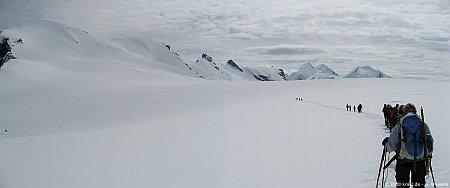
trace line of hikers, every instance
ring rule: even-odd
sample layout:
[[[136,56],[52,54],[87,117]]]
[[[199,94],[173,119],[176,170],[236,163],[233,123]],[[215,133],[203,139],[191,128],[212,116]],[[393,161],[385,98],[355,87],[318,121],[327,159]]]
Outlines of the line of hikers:
[[[384,170],[396,159],[395,176],[398,187],[425,187],[425,176],[431,173],[433,179],[434,187],[436,187],[435,181],[431,164],[431,160],[433,151],[433,145],[434,141],[428,126],[424,121],[423,111],[422,107],[420,117],[417,113],[417,108],[411,103],[404,105],[397,105],[393,107],[384,103],[383,111],[386,124],[391,131],[390,136],[385,138],[382,142],[384,148],[377,181],[377,188],[381,169],[383,169],[383,177],[384,177]],[[393,151],[396,153],[388,163],[385,162],[387,152],[391,152]],[[383,161],[385,161],[383,168]],[[384,185],[382,181],[382,186]]]
[[[355,113],[357,108],[359,114],[360,113],[362,112],[362,104],[360,104],[356,107],[357,106],[353,105],[353,110]],[[346,106],[346,110],[348,111],[352,111],[352,105],[347,104]]]
[[[385,126],[391,131],[393,131],[392,130],[400,119],[401,117],[404,113],[404,106],[406,105],[401,105],[397,104],[394,106],[389,105],[391,104],[384,104],[382,111],[384,115]]]

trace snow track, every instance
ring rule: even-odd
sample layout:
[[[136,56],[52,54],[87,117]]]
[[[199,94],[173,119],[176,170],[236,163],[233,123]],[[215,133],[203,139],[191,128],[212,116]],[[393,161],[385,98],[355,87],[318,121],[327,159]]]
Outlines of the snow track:
[[[178,65],[184,68],[173,54],[158,43],[154,44],[152,49],[130,56],[131,51],[124,51],[119,44],[95,40],[83,41],[83,34],[76,30],[68,32],[66,27],[52,28],[58,37],[43,35],[38,31],[48,29],[39,25],[31,30],[6,31],[1,34],[20,34],[24,42],[13,49],[18,58],[8,62],[0,71],[0,188],[64,188],[93,187],[98,188],[147,187],[170,188],[176,187],[191,188],[255,188],[332,187],[374,187],[382,148],[380,141],[389,134],[384,127],[381,109],[384,103],[401,102],[411,102],[424,107],[427,120],[436,142],[433,165],[437,182],[449,182],[450,132],[446,118],[449,104],[450,82],[423,80],[378,79],[351,79],[263,82],[215,81],[195,78],[182,72]],[[363,113],[345,111],[346,104],[354,105],[363,104]],[[394,177],[391,166],[387,182],[392,184]],[[156,59],[155,48],[159,48],[162,55]],[[76,45],[86,45],[80,51]],[[139,46],[131,43],[128,49]],[[301,97],[304,101],[294,100]]]

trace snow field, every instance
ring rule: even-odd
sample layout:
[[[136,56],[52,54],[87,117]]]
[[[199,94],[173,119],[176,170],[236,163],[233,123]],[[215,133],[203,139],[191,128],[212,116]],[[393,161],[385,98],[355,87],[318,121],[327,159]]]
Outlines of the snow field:
[[[70,188],[89,187],[102,188],[127,187],[190,188],[213,187],[232,188],[269,187],[273,188],[308,187],[374,187],[382,148],[380,141],[390,133],[385,129],[381,110],[384,103],[394,104],[412,102],[425,108],[425,119],[430,127],[436,142],[433,166],[438,183],[449,183],[449,165],[450,152],[446,110],[450,104],[450,83],[446,81],[386,79],[350,79],[264,82],[225,81],[197,79],[183,71],[185,65],[162,45],[152,40],[140,43],[142,37],[111,41],[94,39],[82,31],[46,22],[4,31],[2,35],[22,38],[24,43],[15,47],[12,52],[18,59],[8,61],[0,70],[0,187],[11,188]],[[363,114],[345,111],[345,104],[356,105],[363,104]],[[394,183],[393,165],[391,166],[387,183]],[[140,47],[147,49],[143,51],[132,50]]]

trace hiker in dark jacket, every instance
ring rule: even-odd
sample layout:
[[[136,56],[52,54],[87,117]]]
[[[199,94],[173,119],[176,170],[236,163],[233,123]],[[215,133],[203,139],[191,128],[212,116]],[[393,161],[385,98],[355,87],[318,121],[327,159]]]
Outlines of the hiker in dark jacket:
[[[391,107],[391,108],[389,116],[390,125],[390,129],[394,128],[394,127],[397,123],[397,118],[398,108],[398,104],[395,105],[397,106]]]
[[[386,145],[386,151],[389,152],[395,151],[397,159],[396,168],[396,176],[397,187],[409,187],[411,184],[415,187],[425,187],[426,165],[426,160],[432,156],[433,148],[433,143],[434,141],[429,128],[425,122],[421,123],[421,119],[417,116],[417,111],[414,105],[410,103],[407,103],[404,108],[405,115],[401,119],[399,123],[395,126],[391,133],[389,137],[386,137],[382,142],[382,146]],[[402,129],[408,129],[404,127],[408,125],[403,123],[408,122],[407,118],[419,118],[420,126],[423,126],[423,135],[425,135],[426,139],[427,146],[425,147],[416,145],[415,149],[419,148],[423,149],[422,150],[414,152],[416,156],[412,157],[408,148],[408,145],[404,142],[408,142],[408,138]],[[420,142],[424,144],[424,141]]]
[[[358,113],[361,113],[362,109],[362,104],[359,104],[358,107]]]
[[[397,122],[396,120],[397,124],[398,124],[403,116],[407,114],[406,113],[404,109],[405,105],[401,105],[398,107],[397,114]]]
[[[384,116],[385,124],[386,127],[389,128],[389,122],[388,124],[389,120],[389,110],[390,106],[386,104],[384,104],[382,111]]]

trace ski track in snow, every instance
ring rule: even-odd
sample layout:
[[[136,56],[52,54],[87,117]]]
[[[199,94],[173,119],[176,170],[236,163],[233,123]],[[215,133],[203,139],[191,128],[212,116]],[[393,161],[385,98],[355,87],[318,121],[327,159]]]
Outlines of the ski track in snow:
[[[389,132],[384,126],[384,119],[381,114],[374,114],[366,112],[359,113],[351,111],[346,111],[341,107],[325,104],[319,101],[303,99],[303,101],[299,101],[291,98],[287,98],[268,96],[251,94],[246,92],[239,91],[234,91],[226,89],[195,83],[193,83],[192,86],[200,87],[209,89],[225,93],[244,96],[270,100],[290,101],[293,103],[307,103],[316,105],[321,108],[329,109],[345,115],[350,116],[369,122],[370,121],[367,125],[371,126],[370,131],[375,134],[389,134]],[[395,161],[386,171],[387,174],[385,174],[386,179],[382,181],[387,182],[387,185],[391,184],[396,181],[394,176],[395,172]],[[129,68],[142,75],[146,77],[153,78],[173,83],[181,83],[181,82],[172,80],[157,76],[150,75],[142,71],[137,67],[130,66]],[[374,168],[369,171],[365,171],[366,177],[367,177],[365,185],[369,185],[374,182],[376,182],[376,172]],[[340,92],[338,91],[334,91],[315,86],[309,83],[302,83],[304,84],[322,91],[329,92],[327,93]],[[382,152],[374,149],[371,155],[378,156]],[[386,161],[390,160],[391,155],[388,154]],[[385,94],[400,94],[398,93],[382,93]],[[7,134],[2,132],[1,135],[5,135]],[[126,66],[125,64],[117,63]],[[422,95],[421,93],[416,95]]]
[[[351,116],[355,118],[358,118],[365,121],[369,121],[373,123],[368,124],[371,128],[371,132],[375,134],[389,134],[389,131],[383,131],[385,130],[389,130],[384,128],[384,117],[379,114],[374,114],[366,112],[361,112],[361,113],[350,111],[343,110],[342,108],[330,105],[323,104],[317,101],[305,100],[301,101],[285,98],[272,97],[250,94],[242,92],[229,91],[224,89],[207,86],[201,86],[223,92],[237,95],[241,95],[259,98],[273,100],[291,101],[297,103],[307,103],[314,104],[322,108],[330,109],[345,115]],[[388,169],[384,171],[386,173],[384,177],[385,177],[383,181],[386,185],[392,184],[395,180],[392,175],[390,177],[389,174],[395,174],[395,161]],[[374,182],[376,182],[376,175],[374,175],[375,171],[371,169],[371,170],[364,172],[367,178],[365,183],[364,181],[362,184],[364,186],[370,185]],[[306,84],[323,91],[332,92],[331,90],[324,89],[310,84]],[[377,150],[373,150],[372,153],[373,156],[377,156],[381,153]],[[387,153],[387,158],[385,162],[390,160],[391,154]]]
[[[251,94],[240,92],[228,91],[223,89],[208,87],[209,88],[229,93],[248,96],[268,99],[298,102],[302,103],[303,102],[307,103],[314,104],[323,108],[331,109],[343,114],[348,115],[367,121],[371,121],[370,127],[372,132],[376,134],[384,134],[389,137],[390,131],[384,126],[384,117],[380,114],[376,114],[365,112],[360,113],[349,111],[345,111],[340,107],[329,105],[324,104],[317,101],[307,100],[299,101],[291,99],[285,98],[270,97]],[[395,185],[395,166],[396,162],[394,161],[387,169],[383,171],[384,175],[380,175],[380,187],[382,183],[387,187],[391,187]],[[355,92],[358,93],[365,93],[382,94],[399,95],[422,96],[441,96],[450,95],[444,93],[440,94],[432,93],[416,93],[382,92]],[[376,177],[371,175],[375,172],[371,171],[366,172],[368,178],[365,185],[369,185],[374,182],[376,182]],[[327,89],[322,88],[308,83],[303,83],[305,84],[322,91],[330,92],[334,92],[334,91]],[[383,166],[393,157],[393,153],[387,153]],[[382,153],[378,151],[373,151],[372,154],[375,155]],[[430,176],[426,176],[427,182],[431,181]],[[404,101],[393,101],[393,103],[398,103]],[[380,125],[378,126],[372,126],[373,125]]]
[[[388,136],[389,132],[384,126],[384,119],[381,114],[374,114],[362,111],[362,113],[352,112],[347,111],[340,107],[325,104],[318,101],[309,100],[303,99],[303,101],[299,101],[291,98],[273,97],[271,96],[257,95],[244,92],[233,91],[201,84],[195,84],[194,82],[193,86],[201,87],[225,93],[236,95],[240,95],[244,96],[270,100],[290,101],[293,103],[307,103],[316,105],[321,108],[329,109],[345,115],[360,119],[371,123],[365,124],[371,126],[370,130],[375,134],[384,134]],[[366,178],[365,182],[361,182],[363,187],[373,184],[376,180],[377,169],[374,168],[363,172]],[[395,181],[395,161],[388,169],[386,172],[386,179],[384,180],[388,185]],[[372,155],[378,159],[381,152],[376,149],[372,151]],[[158,76],[158,79],[166,81],[176,83],[180,82],[172,81]],[[140,73],[145,76],[155,78],[154,76],[150,76],[143,73],[136,69],[135,71]],[[387,161],[392,157],[389,153]],[[371,166],[378,166],[378,162],[374,165]],[[326,90],[328,92],[334,92],[330,90]],[[314,87],[319,89],[324,90],[318,87]],[[426,180],[429,182],[429,179]],[[4,133],[1,134],[4,135]]]
[[[112,98],[101,103],[96,102],[108,92],[84,92],[77,93],[88,95],[93,94],[99,96],[87,96],[74,99],[85,99],[89,97],[99,97],[94,101],[89,101],[101,106],[118,107],[107,103],[115,103],[119,100],[127,100],[137,96],[141,100],[134,100],[121,103],[129,108],[133,108],[136,104],[145,103],[149,103],[139,106],[138,110],[131,112],[137,112],[142,111],[155,114],[149,118],[147,114],[125,114],[110,113],[119,117],[113,121],[129,118],[127,121],[142,116],[146,116],[145,123],[150,125],[132,125],[136,127],[114,127],[88,128],[82,133],[71,130],[63,130],[63,134],[61,132],[27,137],[20,137],[7,137],[14,134],[14,130],[0,131],[0,139],[4,139],[5,142],[0,142],[10,152],[5,155],[10,157],[5,160],[1,160],[0,166],[4,166],[12,169],[13,173],[20,174],[22,170],[30,167],[25,165],[20,168],[15,167],[23,160],[32,166],[37,166],[41,165],[33,162],[39,162],[39,160],[30,159],[36,154],[42,157],[40,162],[51,165],[49,166],[58,173],[58,165],[52,166],[52,162],[45,163],[46,157],[51,157],[46,152],[59,155],[66,155],[59,150],[55,150],[47,147],[49,144],[71,152],[78,150],[71,150],[70,146],[81,148],[87,147],[88,150],[94,150],[99,149],[106,153],[119,154],[119,157],[115,156],[114,160],[106,161],[115,164],[110,166],[103,164],[103,167],[114,167],[118,161],[127,163],[129,165],[118,166],[133,172],[137,169],[142,168],[147,168],[151,169],[161,161],[165,162],[162,166],[166,165],[174,169],[161,168],[154,170],[152,175],[160,175],[161,171],[165,172],[167,176],[160,176],[168,179],[182,177],[190,179],[197,176],[206,181],[204,177],[214,177],[216,172],[218,176],[224,175],[226,180],[231,180],[238,187],[261,187],[261,181],[267,182],[266,187],[277,187],[277,183],[284,185],[283,187],[296,187],[302,183],[297,182],[288,186],[282,181],[286,180],[292,183],[297,175],[299,179],[310,181],[305,185],[316,185],[314,184],[308,184],[316,177],[307,173],[322,174],[322,171],[334,171],[333,167],[342,167],[342,165],[331,164],[335,162],[336,158],[327,158],[330,154],[328,150],[336,152],[339,147],[333,148],[335,144],[348,144],[345,149],[353,150],[346,153],[367,157],[354,159],[350,158],[342,158],[344,165],[361,165],[351,167],[354,178],[349,187],[371,187],[375,186],[377,173],[382,148],[380,142],[384,137],[389,135],[389,130],[384,127],[384,119],[380,111],[364,111],[360,113],[344,110],[343,106],[339,105],[342,96],[351,95],[341,100],[348,100],[351,98],[353,102],[359,100],[373,100],[365,94],[372,94],[382,96],[390,95],[372,103],[384,102],[389,101],[393,103],[398,103],[406,101],[410,101],[414,96],[418,98],[430,96],[445,99],[445,97],[450,95],[447,90],[438,89],[439,92],[416,90],[413,92],[397,92],[402,90],[398,89],[391,91],[384,89],[384,85],[380,86],[389,82],[368,81],[362,84],[357,80],[337,80],[330,85],[331,81],[312,81],[312,80],[293,82],[287,85],[283,82],[271,86],[279,87],[293,93],[286,94],[281,92],[271,91],[266,93],[264,88],[261,85],[252,83],[250,88],[258,90],[252,94],[252,91],[246,92],[243,90],[248,82],[241,83],[233,82],[226,82],[227,88],[220,88],[221,81],[215,81],[187,79],[178,79],[165,75],[163,71],[155,71],[134,65],[130,62],[110,59],[105,59],[105,62],[117,65],[125,68],[127,73],[130,71],[139,75],[137,80],[130,81],[140,81],[140,87],[119,87],[119,89],[131,89],[131,94],[125,92],[120,94],[125,96],[107,95]],[[295,112],[287,116],[275,116],[280,118],[284,118],[282,129],[272,126],[279,122],[275,119],[271,119],[272,113],[267,111],[273,110],[270,105],[278,105],[276,111],[284,115],[288,112],[280,110],[287,106],[291,107],[292,111],[303,113],[311,109],[305,109],[314,106],[313,110],[319,111],[307,115],[315,114],[316,116],[305,118],[307,122],[315,126],[316,119],[323,118],[321,112],[337,112],[330,115],[337,116],[337,121],[341,120],[345,121],[354,120],[362,125],[352,124],[343,127],[342,138],[331,133],[326,132],[318,134],[324,134],[332,139],[340,139],[328,145],[329,139],[319,143],[307,142],[311,144],[317,144],[310,147],[316,154],[324,156],[317,156],[310,157],[308,151],[298,151],[298,143],[305,142],[301,137],[312,139],[316,139],[315,131],[323,131],[323,127],[319,128],[306,125],[297,126],[303,122],[296,122]],[[103,57],[99,54],[93,54],[71,45],[71,43],[64,43],[64,39],[60,41],[46,35],[22,28],[19,25],[19,29],[30,34],[39,36],[45,39],[48,44],[60,46],[74,54],[78,53],[87,56],[86,61],[90,61],[92,57],[101,61]],[[216,102],[217,96],[223,94],[242,96],[246,97],[224,97],[224,103],[237,99],[237,104],[231,104],[231,109],[220,109],[221,102]],[[183,167],[196,167],[201,166],[202,161],[194,159],[198,153],[202,153],[201,157],[208,155],[213,155],[209,158],[205,156],[204,160],[209,160],[204,171],[199,170],[192,172]],[[438,180],[440,174],[447,175],[450,171],[444,166],[449,162],[443,157],[441,159],[437,158],[436,162],[443,164],[434,169],[440,173],[436,175]],[[387,169],[385,182],[390,183],[395,182],[395,162]],[[115,148],[110,151],[104,149],[105,146],[112,147],[108,142],[115,142],[115,144],[123,145],[123,151],[116,152]],[[78,136],[95,140],[97,139],[105,141],[101,144],[87,142],[80,145],[77,142],[84,142],[79,140]],[[84,156],[88,163],[94,164],[98,162],[91,155],[96,155],[96,152],[87,152]],[[78,106],[72,107],[76,102],[55,106],[69,109],[74,108],[74,112],[83,115],[87,115],[76,111],[78,108],[83,109]],[[68,37],[71,41],[76,42],[82,37],[77,38],[76,33],[66,27]],[[295,94],[294,92],[302,92],[303,90],[307,91],[302,101],[296,100],[292,97],[287,97]],[[37,178],[37,182],[41,181],[35,173],[40,170],[32,169],[24,173],[29,173],[27,177]],[[74,164],[80,163],[84,165],[86,161],[80,160],[76,157],[70,156],[66,156]],[[236,123],[236,125],[221,127],[221,118],[224,118],[228,122]],[[362,139],[357,135],[353,135],[352,129],[357,133],[361,133],[369,138],[355,142],[353,139]],[[176,144],[183,144],[188,143],[184,147],[176,148],[185,151],[185,153],[173,151],[171,147],[177,147]],[[329,181],[336,183],[349,180],[336,179],[340,174],[333,174],[337,177],[331,176]],[[103,111],[108,112],[117,112],[111,109],[98,108],[99,112],[93,112],[97,117]],[[170,111],[176,109],[180,110],[176,112],[194,111],[193,113],[179,114],[170,114]],[[319,161],[320,164],[309,161],[305,162],[304,159],[314,160],[315,159],[332,159],[329,161]],[[155,157],[156,160],[149,160],[141,156],[134,156],[133,152],[141,154],[148,157]],[[247,177],[235,177],[233,173],[240,173],[242,170],[244,174],[251,174]],[[240,111],[241,105],[246,106],[246,110],[253,111],[251,107],[256,106],[255,112]],[[244,115],[233,119],[233,117],[224,117],[221,110],[225,110],[225,115]],[[123,159],[137,159],[146,162],[141,164],[137,162],[128,160],[124,162]],[[52,174],[46,175],[44,172],[43,178],[54,179],[51,175],[60,175],[58,174]],[[380,84],[373,88],[384,92],[381,92],[365,86],[372,84]],[[24,152],[31,156],[20,156],[13,152]],[[125,181],[113,180],[123,183],[131,183],[127,181],[134,178],[125,177]],[[86,169],[78,169],[79,171],[71,172],[72,168],[67,170],[76,175]],[[225,147],[224,151],[231,152],[231,154],[215,150],[221,147]],[[74,143],[66,143],[62,144],[50,142],[55,140]],[[14,176],[16,182],[20,182],[23,176]],[[323,123],[334,123],[338,124],[346,122],[339,122],[319,121]],[[44,103],[48,102],[52,103],[53,100],[43,96],[43,99],[48,99]],[[124,132],[128,134],[129,138],[120,137]],[[5,173],[2,175],[11,175],[0,168],[0,173]],[[169,116],[169,120],[158,117],[163,115]],[[270,176],[280,176],[271,181],[266,177],[273,178]],[[162,151],[162,153],[153,152],[145,153],[150,149],[154,149],[150,151]],[[304,172],[304,168],[310,169],[315,172]],[[354,84],[367,88],[350,87]],[[67,86],[67,91],[72,91],[76,89]],[[308,103],[307,107],[296,107],[297,103],[300,106]],[[298,165],[299,169],[287,165],[291,164]],[[4,109],[6,115],[14,116],[8,111]],[[16,144],[16,148],[9,145],[3,143],[9,143]],[[192,158],[184,158],[182,154],[190,155]],[[166,186],[173,182],[168,182],[160,181]],[[445,152],[448,150],[442,149],[444,144],[440,144],[441,151]],[[311,131],[309,135],[304,135],[303,131]],[[57,161],[64,165],[68,165],[66,161]],[[175,101],[172,97],[177,97],[184,98]],[[129,122],[122,122],[116,124],[128,124],[133,124]],[[83,124],[76,120],[72,120],[78,125]],[[137,174],[143,176],[152,176],[144,173]],[[353,100],[358,94],[364,96]],[[35,103],[39,106],[39,101],[28,100]],[[166,159],[167,154],[175,160]],[[175,166],[171,166],[174,160],[178,162]],[[61,98],[71,97],[70,92],[65,96]],[[156,123],[158,120],[167,121],[165,124],[160,122]],[[214,164],[220,167],[210,167],[209,164]],[[387,161],[391,158],[393,154],[389,153]],[[125,149],[136,147],[130,152]],[[289,154],[295,156],[300,158],[290,158]],[[244,123],[240,124],[240,118],[244,119]],[[340,132],[340,128],[330,130]],[[196,133],[205,130],[210,132],[202,133]],[[194,184],[185,187],[192,187],[196,182],[189,181]],[[299,86],[299,90],[290,88]],[[10,107],[14,107],[17,105],[10,103]],[[99,87],[103,86],[104,82],[100,82]],[[318,185],[328,182],[317,182]],[[5,93],[13,97],[13,93]],[[229,162],[228,163],[218,164],[223,161]],[[115,88],[111,91],[121,91]],[[221,140],[216,137],[226,137]],[[84,101],[83,105],[90,106]],[[362,146],[366,148],[352,148]],[[100,173],[101,177],[108,177]],[[337,187],[344,187],[341,185],[334,185]],[[36,149],[30,146],[39,146]],[[26,151],[21,150],[17,148],[24,148]],[[38,151],[42,148],[47,151]],[[190,164],[189,162],[199,163],[197,164]],[[74,177],[67,176],[69,180]],[[48,103],[41,106],[47,107]],[[210,148],[215,148],[209,153]],[[6,72],[14,76],[14,73]],[[151,85],[156,81],[157,85]],[[399,82],[404,85],[407,82]],[[66,123],[64,120],[58,123]],[[152,134],[149,137],[144,134]],[[14,163],[8,163],[10,159]],[[430,182],[429,176],[426,182]],[[0,187],[4,181],[0,181]],[[149,92],[141,94],[142,91]],[[25,106],[30,104],[19,104]],[[161,112],[168,114],[157,114]],[[213,117],[202,117],[209,115]],[[16,120],[11,121],[13,125]],[[338,127],[333,125],[328,125],[332,127]],[[39,142],[35,145],[33,141]],[[71,145],[67,148],[65,144]],[[62,87],[61,85],[56,84],[54,85]],[[426,100],[424,100],[429,103],[435,104]],[[44,125],[37,125],[35,128]],[[261,157],[256,154],[263,154]],[[329,165],[323,168],[322,165]],[[92,170],[99,170],[92,167]],[[151,93],[158,90],[160,92]],[[400,99],[391,98],[393,96]],[[287,162],[286,159],[293,160]],[[336,83],[337,87],[332,86]],[[72,166],[76,169],[77,165]],[[99,172],[108,173],[100,170]],[[270,87],[265,84],[264,87]],[[332,102],[326,99],[332,99]],[[118,112],[127,112],[128,110]],[[252,117],[243,117],[247,115]],[[294,125],[285,125],[290,123]],[[33,182],[33,179],[27,181]],[[126,104],[134,104],[129,106]],[[164,107],[164,111],[160,109]],[[48,111],[51,113],[56,111]],[[67,136],[71,138],[63,138]],[[56,160],[62,159],[52,158]],[[229,169],[226,165],[230,165]],[[123,169],[115,169],[120,171]],[[286,175],[291,177],[283,177]],[[47,118],[51,117],[52,113]],[[345,174],[349,172],[342,172]],[[125,116],[125,118],[119,116]],[[21,159],[15,159],[17,157]]]

